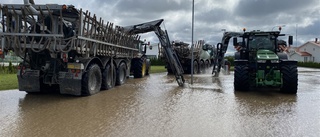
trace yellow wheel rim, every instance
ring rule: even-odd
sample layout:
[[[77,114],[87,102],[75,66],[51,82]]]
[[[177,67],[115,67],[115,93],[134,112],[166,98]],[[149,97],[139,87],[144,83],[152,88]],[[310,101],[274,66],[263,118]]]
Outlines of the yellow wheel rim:
[[[145,76],[146,70],[146,62],[144,61],[142,65],[142,76]]]

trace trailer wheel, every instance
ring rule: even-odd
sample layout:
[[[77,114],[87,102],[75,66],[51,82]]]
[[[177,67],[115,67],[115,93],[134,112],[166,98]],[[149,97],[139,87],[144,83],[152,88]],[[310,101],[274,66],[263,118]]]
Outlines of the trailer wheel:
[[[297,66],[295,65],[285,65],[281,67],[282,76],[283,84],[281,88],[280,87],[281,92],[286,93],[292,94],[296,94],[297,92],[298,81],[298,77]]]
[[[111,65],[109,64],[107,64],[102,74],[102,82],[101,89],[103,90],[107,90],[113,88],[115,86],[116,78],[116,69],[114,66],[112,70],[111,68]]]
[[[205,73],[206,67],[205,63],[202,59],[200,62],[200,73]]]
[[[238,65],[240,66],[235,66],[234,73],[234,90],[237,91],[245,91],[249,90],[250,85],[249,83],[249,79],[250,79],[248,67],[244,65]]]
[[[102,76],[100,68],[97,64],[91,64],[93,65],[89,66],[87,70],[84,74],[82,81],[82,94],[85,95],[92,95],[100,91],[102,80]]]
[[[133,65],[134,73],[133,71],[134,75],[134,78],[140,78],[144,77],[146,73],[146,68],[147,70],[146,65],[147,67],[146,63],[145,58],[141,58],[139,59],[134,62],[134,67]]]
[[[210,68],[210,63],[207,59],[205,62],[205,65],[206,69]]]
[[[126,72],[127,73],[126,65],[123,61],[122,64],[121,62],[117,71],[116,81],[116,85],[121,85],[125,83],[127,76]]]
[[[197,61],[194,61],[193,66],[193,74],[198,74],[199,70],[199,66]]]

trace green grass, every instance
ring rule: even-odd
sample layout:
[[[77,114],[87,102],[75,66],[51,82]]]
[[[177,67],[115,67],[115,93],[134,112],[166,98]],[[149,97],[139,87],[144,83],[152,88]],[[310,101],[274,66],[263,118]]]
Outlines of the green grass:
[[[151,73],[155,73],[166,72],[167,71],[165,67],[163,66],[151,66],[150,74]]]
[[[18,85],[17,74],[0,74],[0,90],[1,90],[18,89]],[[151,73],[156,73],[165,72],[167,71],[164,66],[151,66],[150,74]]]
[[[15,74],[0,74],[0,90],[1,90],[17,89],[18,88],[18,84],[17,75]]]

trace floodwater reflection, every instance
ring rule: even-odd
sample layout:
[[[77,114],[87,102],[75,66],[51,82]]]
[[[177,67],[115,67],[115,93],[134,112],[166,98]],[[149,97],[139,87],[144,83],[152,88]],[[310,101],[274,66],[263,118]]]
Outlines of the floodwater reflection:
[[[316,136],[320,134],[320,95],[318,87],[308,88],[315,85],[308,79],[319,79],[318,75],[310,75],[305,71],[299,78],[299,89],[297,95],[282,94],[277,90],[271,90],[265,89],[257,91],[241,92],[234,92],[233,87],[233,75],[222,75],[218,78],[213,77],[209,74],[194,75],[194,84],[190,85],[190,76],[186,75],[187,82],[184,87],[178,87],[173,77],[164,73],[153,74],[147,77],[140,79],[129,78],[125,84],[89,97],[76,97],[57,94],[42,94],[36,95],[28,94],[14,90],[0,92],[0,102],[1,106],[0,113],[0,136],[108,136],[112,137],[117,136],[132,136],[136,137],[153,136],[266,136]]]

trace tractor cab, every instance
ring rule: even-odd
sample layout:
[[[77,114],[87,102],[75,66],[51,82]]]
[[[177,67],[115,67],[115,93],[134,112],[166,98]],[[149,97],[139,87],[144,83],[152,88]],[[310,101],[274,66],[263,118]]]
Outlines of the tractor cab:
[[[244,42],[249,50],[257,50],[255,51],[261,50],[265,50],[276,51],[277,39],[278,37],[284,35],[279,33],[281,32],[277,31],[266,32],[260,31],[252,31],[250,32],[245,32],[242,37]]]
[[[273,41],[269,35],[254,35],[250,37],[249,36],[249,40],[248,45],[250,49],[257,50],[269,50],[273,51],[275,47],[274,44],[274,39]]]

